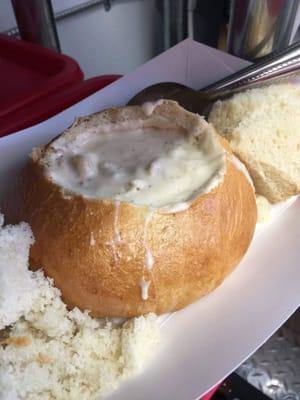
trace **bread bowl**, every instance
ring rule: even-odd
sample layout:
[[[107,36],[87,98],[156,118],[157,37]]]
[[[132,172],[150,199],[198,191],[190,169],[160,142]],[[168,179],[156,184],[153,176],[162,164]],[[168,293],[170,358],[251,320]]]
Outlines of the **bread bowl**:
[[[256,222],[257,214],[254,191],[251,182],[238,161],[234,159],[227,142],[216,135],[214,129],[200,116],[186,111],[175,102],[163,100],[154,104],[110,109],[78,120],[66,131],[47,145],[33,150],[23,175],[22,202],[19,217],[31,225],[35,240],[30,252],[31,264],[35,269],[42,266],[46,274],[53,278],[68,306],[90,310],[95,317],[112,316],[130,317],[151,312],[159,314],[180,309],[216,288],[241,260],[251,242]],[[135,149],[134,157],[130,156],[130,149]]]

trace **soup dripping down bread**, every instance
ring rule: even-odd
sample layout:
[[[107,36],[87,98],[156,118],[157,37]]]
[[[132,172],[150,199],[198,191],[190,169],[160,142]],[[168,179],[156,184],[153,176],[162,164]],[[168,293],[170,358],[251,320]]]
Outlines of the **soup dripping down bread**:
[[[226,141],[216,134],[213,127],[198,115],[186,111],[175,102],[163,100],[153,104],[110,109],[79,119],[67,130],[47,145],[33,150],[24,172],[22,195],[24,204],[20,211],[20,218],[30,223],[36,240],[31,250],[31,266],[42,266],[46,274],[53,278],[68,306],[91,310],[93,316],[115,316],[130,317],[152,312],[159,314],[177,310],[198,299],[216,288],[237,265],[247,250],[253,235],[257,217],[255,198],[252,184],[243,166],[233,155]]]

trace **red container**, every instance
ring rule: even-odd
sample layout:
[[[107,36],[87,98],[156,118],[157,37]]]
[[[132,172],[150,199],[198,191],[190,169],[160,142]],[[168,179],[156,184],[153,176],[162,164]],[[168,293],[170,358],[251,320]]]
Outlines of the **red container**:
[[[0,35],[0,137],[28,127],[40,122],[52,116],[116,80],[119,75],[108,75],[83,81],[83,74],[77,62],[69,57],[37,45],[20,40],[13,39],[4,35]]]
[[[72,58],[34,44],[11,38],[4,35],[0,35],[0,86],[1,90],[0,105],[0,118],[32,102],[35,102],[42,97],[46,96],[72,84],[83,80],[83,74],[78,64]]]
[[[106,75],[79,82],[67,87],[61,88],[56,92],[40,98],[37,102],[32,101],[19,108],[13,112],[7,114],[0,118],[0,137],[7,135],[26,128],[43,121],[51,117],[90,95],[118,79],[120,75]]]

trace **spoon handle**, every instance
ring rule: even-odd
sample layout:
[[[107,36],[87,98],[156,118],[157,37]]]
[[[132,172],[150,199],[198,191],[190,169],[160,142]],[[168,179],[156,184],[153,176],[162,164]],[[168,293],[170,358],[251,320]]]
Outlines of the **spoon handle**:
[[[300,41],[289,46],[283,50],[272,53],[264,58],[260,61],[254,63],[231,75],[227,78],[225,78],[202,89],[201,92],[202,93],[212,100],[224,98],[234,93],[243,91],[250,88],[263,86],[278,82],[298,75],[300,76]]]

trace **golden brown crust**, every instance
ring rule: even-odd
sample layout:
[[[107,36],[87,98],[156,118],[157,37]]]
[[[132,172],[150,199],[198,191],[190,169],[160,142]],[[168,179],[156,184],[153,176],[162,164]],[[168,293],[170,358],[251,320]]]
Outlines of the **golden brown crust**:
[[[116,244],[114,228],[115,206],[114,201],[86,199],[78,195],[64,198],[60,188],[46,177],[37,156],[28,163],[24,173],[24,198],[21,217],[31,225],[36,241],[31,250],[31,265],[36,268],[43,267],[46,274],[54,279],[55,285],[61,289],[64,301],[71,307],[91,310],[94,316],[117,316],[130,317],[150,312],[161,314],[179,309],[205,295],[217,287],[239,262],[245,253],[253,236],[257,215],[254,192],[250,184],[242,172],[227,158],[227,170],[223,182],[215,189],[198,197],[187,210],[171,214],[161,214],[156,211],[150,219],[147,230],[147,245],[151,250],[155,261],[152,269],[148,270],[144,265],[145,255],[145,219],[149,213],[148,207],[138,207],[122,202],[119,209],[118,228],[122,241]],[[146,301],[141,298],[140,280],[142,276],[151,283],[149,287],[149,297]],[[230,153],[226,140],[221,139],[222,146]]]

